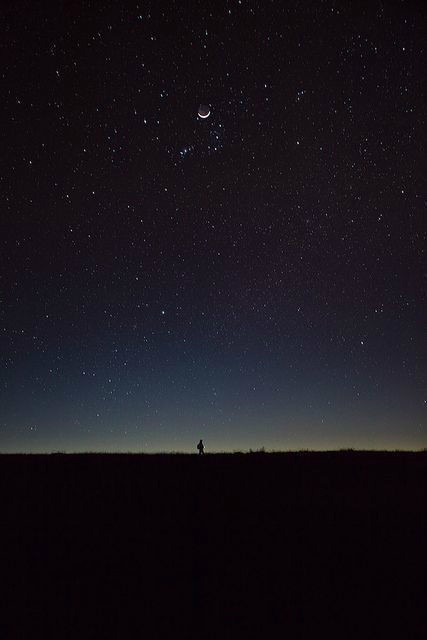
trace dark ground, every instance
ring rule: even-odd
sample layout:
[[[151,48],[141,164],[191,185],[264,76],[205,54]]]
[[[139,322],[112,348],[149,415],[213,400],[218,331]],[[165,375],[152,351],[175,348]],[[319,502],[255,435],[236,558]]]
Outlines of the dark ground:
[[[1,580],[6,588],[0,625],[0,638],[134,638],[150,629],[149,638],[234,638],[239,637],[280,638],[427,638],[426,569],[427,453],[337,453],[193,455],[0,455],[1,528],[3,539],[0,551]]]

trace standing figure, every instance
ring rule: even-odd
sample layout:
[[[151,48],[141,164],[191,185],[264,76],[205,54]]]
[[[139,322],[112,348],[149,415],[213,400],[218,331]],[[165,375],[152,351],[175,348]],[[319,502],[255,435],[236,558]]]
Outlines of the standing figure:
[[[204,445],[202,439],[200,439],[199,444],[198,442],[197,448],[199,452],[199,455],[203,455],[204,453]]]

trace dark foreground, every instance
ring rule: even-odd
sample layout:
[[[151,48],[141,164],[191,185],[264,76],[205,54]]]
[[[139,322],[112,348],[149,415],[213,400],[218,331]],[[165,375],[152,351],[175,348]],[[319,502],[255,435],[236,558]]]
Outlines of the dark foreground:
[[[426,612],[426,483],[427,457],[425,453],[350,453],[207,455],[202,458],[185,455],[70,455],[0,456],[2,544],[0,550],[1,581],[7,592],[1,604],[0,638],[134,638],[149,630],[148,638],[226,638],[247,637],[270,638],[427,638]]]

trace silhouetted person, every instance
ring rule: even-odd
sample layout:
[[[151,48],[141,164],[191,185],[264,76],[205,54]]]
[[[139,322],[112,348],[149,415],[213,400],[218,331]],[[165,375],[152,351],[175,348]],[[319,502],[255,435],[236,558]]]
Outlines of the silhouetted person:
[[[204,445],[202,439],[200,439],[199,444],[198,442],[197,448],[199,452],[199,455],[203,455],[204,453]]]

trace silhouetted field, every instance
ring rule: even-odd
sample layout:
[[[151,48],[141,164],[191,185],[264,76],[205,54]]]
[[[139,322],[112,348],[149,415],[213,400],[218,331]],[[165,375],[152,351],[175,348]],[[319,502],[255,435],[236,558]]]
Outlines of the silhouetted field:
[[[150,630],[149,638],[225,638],[248,637],[271,638],[426,638],[426,508],[427,502],[426,453],[349,452],[345,453],[173,455],[0,455],[2,545],[0,562],[2,582],[6,588],[0,625],[1,638],[132,638]]]

